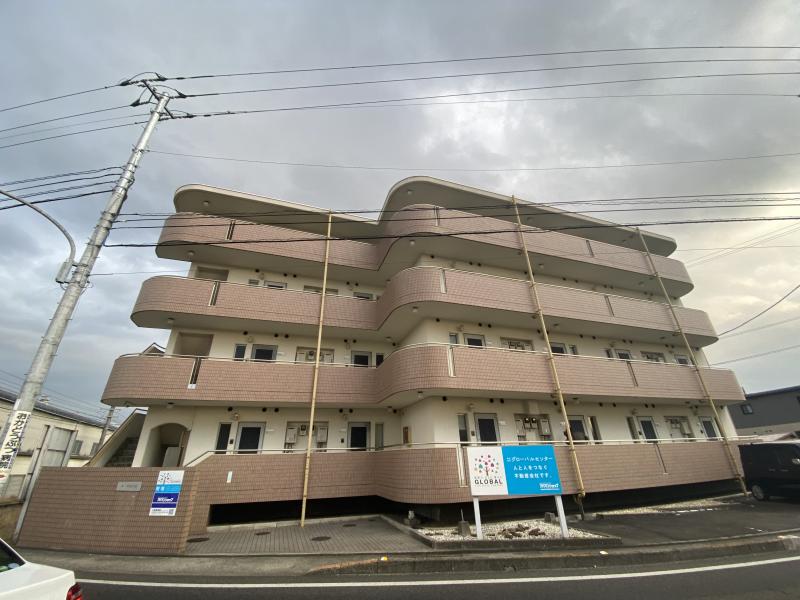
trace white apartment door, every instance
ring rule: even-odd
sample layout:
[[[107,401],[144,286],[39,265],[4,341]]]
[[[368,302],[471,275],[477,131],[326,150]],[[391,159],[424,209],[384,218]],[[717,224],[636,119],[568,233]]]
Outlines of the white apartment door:
[[[653,418],[644,416],[638,418],[639,427],[643,437],[648,441],[657,440],[658,436]]]
[[[236,451],[246,453],[256,453],[261,448],[264,430],[264,423],[240,423],[237,432]]]
[[[499,441],[499,431],[496,414],[492,413],[476,413],[475,418],[477,435],[479,443],[494,443]]]

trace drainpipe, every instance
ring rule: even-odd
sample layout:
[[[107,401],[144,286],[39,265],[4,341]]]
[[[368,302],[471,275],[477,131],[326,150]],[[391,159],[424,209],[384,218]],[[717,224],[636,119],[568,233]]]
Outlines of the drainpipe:
[[[318,384],[324,315],[327,290],[327,284],[332,218],[332,211],[329,210],[325,246],[322,291],[320,303],[318,330],[311,396],[311,402],[309,420],[307,432],[307,446],[305,460],[302,496],[300,526],[304,528],[306,512],[310,466],[312,451],[313,428],[315,416],[316,403]]]
[[[715,422],[724,442],[724,446],[734,474],[741,488],[743,494],[747,495],[747,490],[743,476],[739,470],[730,446],[730,442],[721,422],[717,408],[708,388],[703,374],[696,360],[695,355],[676,313],[673,304],[653,259],[641,230],[637,228],[638,235],[647,257],[652,274],[657,280],[670,312],[673,321],[688,353],[698,379],[704,398],[712,410]]]
[[[557,397],[561,413],[564,420],[570,456],[575,473],[578,487],[578,493],[576,497],[576,501],[582,514],[583,510],[582,499],[586,496],[586,492],[579,463],[563,394],[561,387],[554,356],[551,348],[549,335],[540,303],[534,274],[522,228],[522,224],[515,196],[512,195],[511,199],[516,217],[518,234],[520,239],[520,245],[525,257],[529,282],[529,288],[535,311],[544,338],[547,355],[547,361],[550,367],[555,393]]]

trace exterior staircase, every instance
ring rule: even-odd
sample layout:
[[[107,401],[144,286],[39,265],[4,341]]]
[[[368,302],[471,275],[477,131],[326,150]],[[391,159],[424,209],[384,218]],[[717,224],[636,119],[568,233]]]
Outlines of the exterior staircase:
[[[105,465],[107,467],[130,467],[132,464],[136,448],[138,442],[138,438],[127,438],[112,456]]]

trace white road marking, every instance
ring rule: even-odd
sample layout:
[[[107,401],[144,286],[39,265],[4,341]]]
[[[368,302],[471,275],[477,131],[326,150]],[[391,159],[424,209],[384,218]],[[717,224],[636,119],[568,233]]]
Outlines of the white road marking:
[[[727,570],[800,561],[800,556],[787,557],[757,561],[668,570],[627,573],[620,573],[566,576],[506,578],[496,579],[445,580],[391,581],[313,582],[262,583],[186,583],[122,581],[79,579],[78,583],[128,587],[209,588],[260,589],[277,588],[332,588],[369,587],[415,587],[526,583],[541,583],[621,579],[676,575]]]

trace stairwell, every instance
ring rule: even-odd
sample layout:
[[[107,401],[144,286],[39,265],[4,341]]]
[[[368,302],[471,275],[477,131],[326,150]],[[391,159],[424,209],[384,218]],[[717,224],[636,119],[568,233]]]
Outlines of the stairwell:
[[[127,438],[120,446],[105,465],[107,467],[130,467],[132,464],[138,442],[138,438]]]

